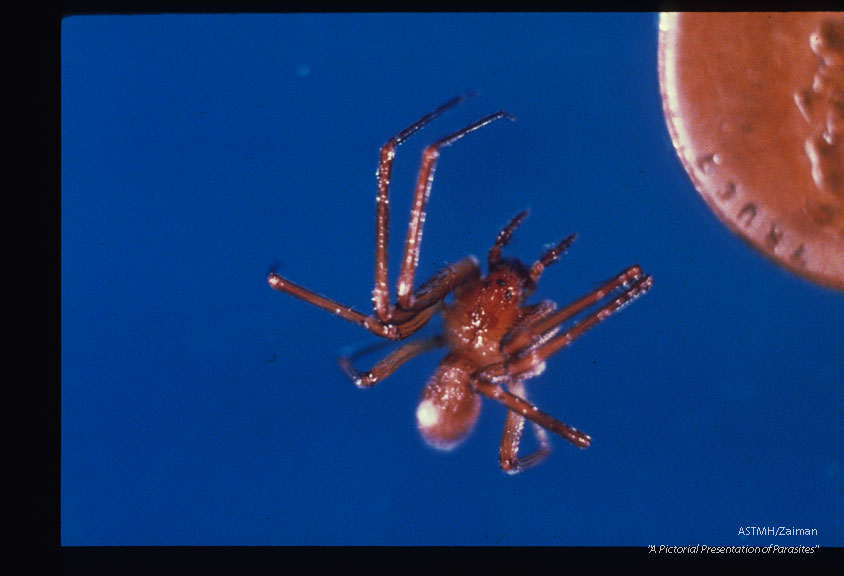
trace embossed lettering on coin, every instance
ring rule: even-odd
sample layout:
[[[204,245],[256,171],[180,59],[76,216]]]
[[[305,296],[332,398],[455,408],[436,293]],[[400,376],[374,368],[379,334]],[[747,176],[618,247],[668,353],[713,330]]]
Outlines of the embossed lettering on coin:
[[[667,125],[679,157],[703,199],[725,224],[763,253],[791,271],[820,284],[844,291],[844,13],[698,13],[690,14],[663,14],[660,19],[659,58],[660,86]]]

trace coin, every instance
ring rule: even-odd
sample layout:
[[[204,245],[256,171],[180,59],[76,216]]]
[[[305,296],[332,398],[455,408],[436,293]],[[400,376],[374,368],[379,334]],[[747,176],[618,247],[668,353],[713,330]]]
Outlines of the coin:
[[[717,13],[661,14],[659,28],[659,78],[664,113],[673,144],[689,176],[706,203],[726,225],[760,251],[789,270],[821,285],[844,291],[844,13]]]

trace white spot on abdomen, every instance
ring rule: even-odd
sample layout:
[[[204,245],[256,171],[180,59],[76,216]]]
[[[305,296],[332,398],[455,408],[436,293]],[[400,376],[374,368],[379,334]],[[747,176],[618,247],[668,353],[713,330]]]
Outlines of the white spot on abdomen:
[[[439,412],[433,401],[428,399],[429,400],[423,400],[419,405],[416,413],[418,425],[421,429],[429,428],[436,425],[439,420]]]

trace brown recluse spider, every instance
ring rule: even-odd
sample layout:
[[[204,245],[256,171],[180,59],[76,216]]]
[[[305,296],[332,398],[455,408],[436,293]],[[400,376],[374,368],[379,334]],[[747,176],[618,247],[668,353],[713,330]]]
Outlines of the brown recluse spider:
[[[374,313],[368,316],[295,284],[273,272],[268,275],[268,284],[277,291],[285,292],[361,326],[384,338],[401,341],[421,329],[438,311],[443,317],[443,331],[440,335],[403,344],[366,371],[360,372],[351,365],[355,355],[339,359],[340,366],[359,388],[368,388],[392,374],[400,365],[425,352],[443,346],[449,350],[424,388],[416,413],[418,427],[425,440],[435,448],[451,449],[467,436],[478,418],[482,395],[501,403],[508,409],[499,455],[500,468],[512,474],[539,463],[550,451],[546,428],[582,448],[589,446],[591,437],[541,411],[528,401],[523,382],[543,372],[546,359],[651,287],[653,280],[634,264],[590,293],[557,311],[556,303],[548,299],[535,304],[525,304],[545,268],[555,262],[574,240],[574,234],[547,250],[529,267],[516,259],[502,258],[501,251],[528,213],[520,212],[501,230],[488,254],[489,273],[483,277],[477,259],[470,256],[440,271],[417,289],[413,290],[426,207],[440,150],[466,135],[497,120],[512,117],[503,110],[487,116],[425,147],[415,190],[397,288],[396,304],[391,305],[388,286],[387,257],[389,210],[388,190],[396,147],[418,130],[472,95],[468,94],[452,99],[395,135],[382,146],[377,174]],[[533,424],[539,447],[532,454],[518,458],[519,445],[525,418]],[[605,300],[609,300],[563,331],[560,325]],[[451,303],[444,302],[448,294],[455,294]]]

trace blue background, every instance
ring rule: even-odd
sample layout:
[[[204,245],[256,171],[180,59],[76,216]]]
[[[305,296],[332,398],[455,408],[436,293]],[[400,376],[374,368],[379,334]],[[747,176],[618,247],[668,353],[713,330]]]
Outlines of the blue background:
[[[814,286],[777,268],[725,230],[694,191],[672,148],[662,116],[656,65],[657,18],[655,14],[465,15],[212,15],[73,16],[62,20],[62,304],[61,537],[64,545],[253,544],[627,545],[844,545],[844,295]],[[550,360],[545,374],[529,382],[530,396],[542,409],[593,435],[594,445],[583,451],[554,436],[552,456],[538,467],[513,477],[499,471],[497,456],[505,409],[486,399],[477,429],[460,448],[445,454],[426,447],[415,428],[415,404],[442,351],[418,358],[371,391],[357,390],[334,362],[343,346],[376,341],[362,329],[266,286],[269,269],[366,312],[372,288],[375,176],[378,148],[395,132],[451,97],[470,89],[481,92],[398,149],[392,192],[392,276],[396,271],[422,146],[500,107],[519,117],[517,123],[497,122],[443,151],[430,201],[418,279],[468,254],[484,255],[501,226],[520,209],[532,211],[507,252],[531,262],[545,245],[576,231],[579,238],[564,259],[544,274],[536,297],[568,302],[632,263],[640,263],[656,280],[652,291]],[[743,526],[817,528],[817,537],[739,536]]]

